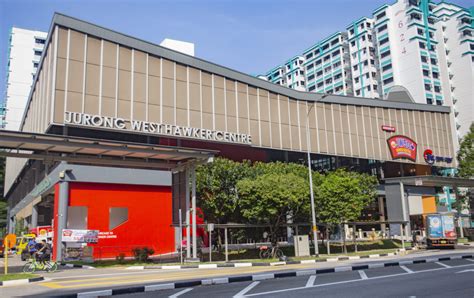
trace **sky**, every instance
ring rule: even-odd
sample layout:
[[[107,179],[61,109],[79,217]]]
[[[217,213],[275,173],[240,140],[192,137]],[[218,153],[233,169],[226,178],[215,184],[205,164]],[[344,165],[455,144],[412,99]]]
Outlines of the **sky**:
[[[4,97],[9,32],[12,26],[33,30],[48,31],[54,12],[58,12],[90,22],[104,27],[158,44],[166,37],[195,43],[195,56],[240,71],[253,75],[262,74],[308,48],[315,43],[333,33],[345,29],[350,22],[364,16],[370,16],[373,10],[386,3],[391,4],[393,0],[245,0],[234,1],[229,0],[60,0],[0,0],[0,102]],[[454,0],[450,2],[466,7],[474,6],[474,0]]]

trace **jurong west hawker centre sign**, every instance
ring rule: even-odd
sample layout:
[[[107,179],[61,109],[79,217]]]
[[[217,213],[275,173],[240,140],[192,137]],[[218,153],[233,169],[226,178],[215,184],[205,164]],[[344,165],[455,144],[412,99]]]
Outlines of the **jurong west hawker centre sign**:
[[[198,128],[187,127],[175,125],[136,120],[129,120],[121,118],[96,115],[74,112],[65,112],[64,124],[68,124],[91,127],[110,129],[133,131],[150,134],[156,134],[164,136],[192,138],[202,140],[243,144],[248,145],[252,145],[252,139],[250,135],[246,134],[228,132]]]

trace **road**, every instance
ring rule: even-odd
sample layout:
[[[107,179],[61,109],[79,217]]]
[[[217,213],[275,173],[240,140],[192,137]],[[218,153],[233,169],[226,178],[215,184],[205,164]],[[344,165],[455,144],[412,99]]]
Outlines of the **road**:
[[[432,251],[426,252],[422,251],[404,256],[398,256],[376,259],[350,260],[342,262],[334,262],[310,264],[290,265],[282,267],[251,267],[208,269],[164,270],[127,270],[123,268],[113,268],[89,270],[81,269],[62,269],[60,272],[45,274],[46,281],[29,285],[0,288],[0,297],[27,296],[50,296],[64,294],[121,288],[142,285],[153,285],[179,281],[254,274],[263,274],[271,272],[280,272],[321,268],[337,267],[351,265],[378,263],[393,261],[403,261],[417,259],[425,259],[431,257],[458,256],[474,253],[472,249],[451,251]],[[247,282],[222,285],[198,287],[188,290],[189,294],[216,297],[230,297],[253,283]],[[309,277],[299,277],[264,281],[254,284],[255,288],[251,291],[264,291],[264,285],[275,283],[272,288],[279,289],[280,285],[286,288],[302,287],[306,285]],[[332,274],[319,274],[315,280],[315,284],[321,284],[326,282],[338,282],[343,281],[347,278],[357,277],[362,279],[360,273],[356,272],[343,272]],[[364,271],[369,278],[361,281],[365,283],[371,282],[371,274],[377,274],[378,270],[383,274],[391,275],[395,268],[368,269]],[[424,266],[429,266],[425,269],[441,269],[432,272],[447,270],[448,273],[450,269],[438,264],[418,264],[415,270],[425,270]],[[172,291],[152,292],[154,296],[165,296],[174,294],[187,289],[181,289]],[[459,260],[466,269],[474,269],[474,261],[464,260]],[[469,276],[474,281],[474,272],[459,273],[457,281]],[[396,275],[388,278],[398,279],[403,277]],[[382,282],[382,279],[375,279],[376,283]],[[270,295],[280,295],[279,291]],[[458,260],[451,261],[454,266]],[[405,273],[399,269],[396,273]],[[419,272],[424,275],[429,272]],[[294,290],[304,292],[304,289]],[[317,291],[323,291],[319,287]],[[330,284],[323,287],[330,287]],[[184,298],[186,293],[182,293]],[[354,281],[350,283],[358,283]]]
[[[123,297],[218,297],[306,297],[414,297],[474,297],[474,261],[470,260],[459,260],[381,268],[319,275],[303,276],[298,277],[239,283],[170,290],[119,296]]]

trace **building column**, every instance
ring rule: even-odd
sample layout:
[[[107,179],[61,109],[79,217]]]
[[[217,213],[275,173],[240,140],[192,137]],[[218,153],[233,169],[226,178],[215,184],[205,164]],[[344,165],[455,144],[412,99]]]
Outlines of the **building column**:
[[[197,259],[197,228],[196,207],[196,176],[195,165],[193,165],[191,169],[192,199],[192,249],[193,259]]]
[[[190,211],[190,195],[189,174],[189,170],[187,167],[185,170],[185,194],[186,206],[185,204],[186,213],[185,211],[186,217],[186,258],[191,258],[191,240],[190,236],[191,232],[190,223],[190,216],[191,218]]]
[[[380,217],[379,221],[386,221],[385,208],[384,209],[383,197],[379,196],[378,199],[378,206]],[[386,230],[386,224],[381,224],[381,229],[384,234]]]
[[[33,205],[32,207],[31,222],[31,228],[36,228],[38,225],[38,207],[37,205]]]
[[[399,182],[399,183],[390,184],[386,184],[385,187],[386,196],[387,212],[388,221],[409,221],[408,196],[405,195],[405,188],[403,183]],[[390,235],[400,235],[400,228],[401,224],[394,224],[390,223]],[[410,225],[406,223],[404,233],[406,237],[410,235]]]
[[[65,181],[61,181],[59,184],[58,202],[57,211],[57,221],[55,222],[56,228],[54,248],[55,254],[55,261],[61,261],[63,258],[63,253],[64,255],[62,244],[62,230],[67,228],[67,215],[69,200],[69,182]]]

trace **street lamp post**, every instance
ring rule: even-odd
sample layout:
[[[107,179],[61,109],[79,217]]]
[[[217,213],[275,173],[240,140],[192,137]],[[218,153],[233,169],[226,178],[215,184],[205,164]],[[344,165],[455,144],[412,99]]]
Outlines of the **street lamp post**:
[[[314,252],[316,256],[319,256],[318,240],[317,233],[317,226],[315,208],[313,188],[313,184],[311,164],[311,158],[310,154],[311,150],[310,146],[310,139],[309,118],[309,114],[314,107],[315,103],[314,101],[307,113],[306,122],[306,130],[307,148],[308,170],[309,177],[310,193],[311,204],[312,222],[312,227],[314,243]],[[323,94],[320,99],[322,99],[328,96],[327,94]]]

